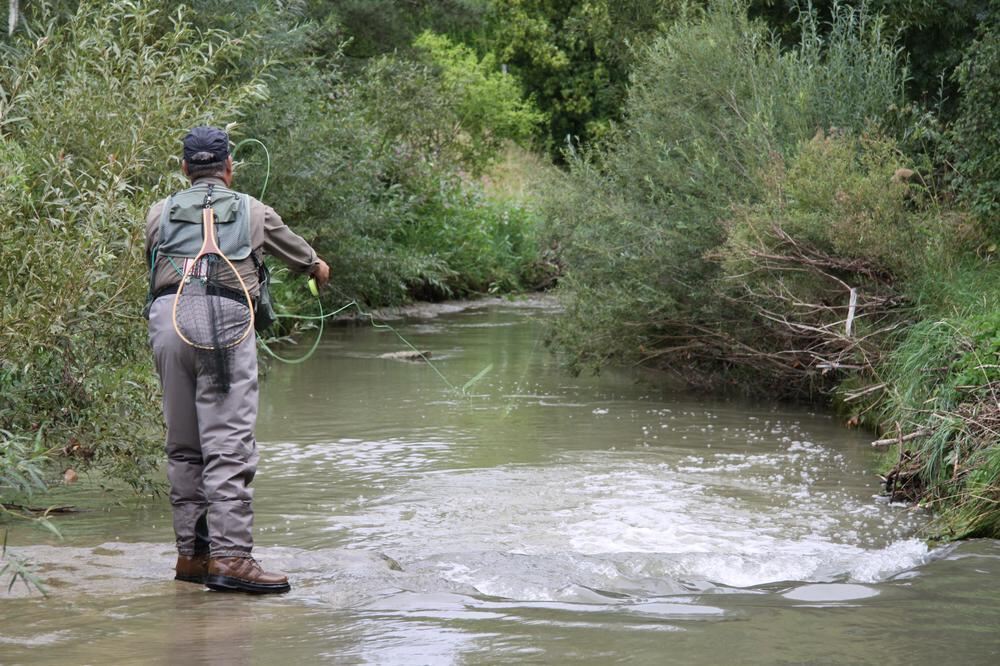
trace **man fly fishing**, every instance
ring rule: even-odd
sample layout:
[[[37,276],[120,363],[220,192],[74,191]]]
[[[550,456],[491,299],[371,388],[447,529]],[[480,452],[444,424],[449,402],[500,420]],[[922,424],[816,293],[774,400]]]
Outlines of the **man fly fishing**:
[[[258,385],[254,314],[266,276],[262,255],[275,256],[294,272],[311,275],[321,287],[329,281],[329,268],[306,241],[289,229],[273,209],[249,195],[232,190],[233,164],[227,133],[217,127],[194,127],[183,139],[182,170],[192,186],[151,206],[146,221],[146,259],[151,272],[148,302],[149,338],[162,388],[170,494],[177,551],[176,580],[205,584],[215,590],[260,593],[283,593],[291,589],[286,575],[264,571],[252,555],[252,488],[258,457],[254,432],[258,407]]]

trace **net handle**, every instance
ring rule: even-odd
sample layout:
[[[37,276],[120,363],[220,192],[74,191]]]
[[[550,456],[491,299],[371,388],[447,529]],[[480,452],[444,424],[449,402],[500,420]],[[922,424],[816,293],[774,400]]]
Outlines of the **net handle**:
[[[207,254],[215,254],[224,256],[219,248],[215,239],[214,224],[214,208],[209,205],[203,209],[203,236],[204,238],[202,246],[199,252],[199,256]]]

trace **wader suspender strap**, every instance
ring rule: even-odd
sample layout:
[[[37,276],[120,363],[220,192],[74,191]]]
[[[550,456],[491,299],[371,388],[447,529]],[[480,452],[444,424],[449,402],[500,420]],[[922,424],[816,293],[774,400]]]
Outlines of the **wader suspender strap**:
[[[269,270],[261,257],[258,257],[257,249],[251,249],[250,257],[257,272],[259,286],[261,291],[265,291],[268,287],[269,283]],[[249,195],[244,194],[241,203],[241,207],[245,208],[248,226],[251,224],[251,218],[249,200]]]

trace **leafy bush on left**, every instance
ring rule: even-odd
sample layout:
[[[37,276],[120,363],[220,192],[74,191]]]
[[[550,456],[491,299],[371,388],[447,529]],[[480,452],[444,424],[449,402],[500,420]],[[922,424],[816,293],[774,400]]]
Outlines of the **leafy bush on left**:
[[[46,449],[96,464],[141,490],[149,488],[161,447],[157,421],[156,386],[140,310],[147,286],[142,253],[146,207],[168,187],[178,185],[177,140],[194,123],[235,118],[241,106],[260,97],[261,89],[255,78],[241,84],[227,77],[227,61],[238,56],[242,44],[219,33],[194,31],[183,9],[163,17],[150,2],[82,2],[71,22],[52,21],[37,40],[22,39],[6,51],[9,57],[0,68],[0,125],[4,133],[0,161],[0,291],[6,296],[0,314],[0,428],[20,437],[45,432]]]

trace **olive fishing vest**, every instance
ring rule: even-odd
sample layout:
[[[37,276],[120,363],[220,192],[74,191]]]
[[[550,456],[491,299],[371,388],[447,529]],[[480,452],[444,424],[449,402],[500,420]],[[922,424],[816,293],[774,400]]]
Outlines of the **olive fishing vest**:
[[[258,292],[253,304],[255,315],[255,329],[262,332],[271,326],[276,318],[269,290],[270,275],[265,263],[253,252],[250,223],[250,197],[220,186],[212,186],[212,204],[215,214],[214,228],[219,249],[231,261],[240,261],[251,258],[257,272]],[[164,203],[159,224],[158,242],[153,249],[150,264],[150,285],[143,314],[147,319],[154,296],[153,287],[157,257],[167,257],[176,269],[181,270],[172,260],[195,258],[203,245],[203,226],[202,213],[209,185],[195,185],[188,189],[170,196]]]
[[[164,204],[160,221],[156,255],[181,259],[194,258],[203,245],[203,228],[202,213],[208,185],[196,185],[188,189],[170,196]],[[232,261],[246,260],[252,252],[249,206],[249,196],[216,185],[212,190],[212,206],[215,212],[215,232],[218,245],[223,254]]]

